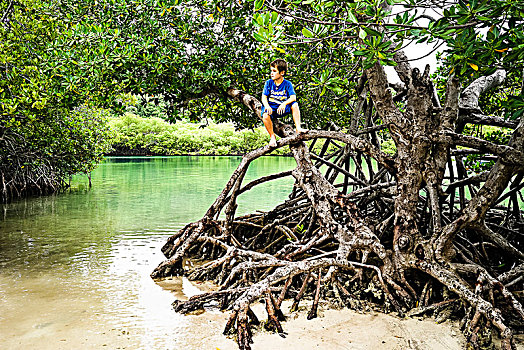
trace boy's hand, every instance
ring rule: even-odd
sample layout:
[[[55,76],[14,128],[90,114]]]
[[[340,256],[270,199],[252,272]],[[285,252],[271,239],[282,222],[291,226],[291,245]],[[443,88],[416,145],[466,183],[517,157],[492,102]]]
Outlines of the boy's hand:
[[[274,110],[270,107],[266,107],[268,108],[265,108],[265,112],[269,115],[272,115],[273,111]]]
[[[285,112],[286,105],[282,104],[278,107],[277,112],[280,116],[281,115]]]

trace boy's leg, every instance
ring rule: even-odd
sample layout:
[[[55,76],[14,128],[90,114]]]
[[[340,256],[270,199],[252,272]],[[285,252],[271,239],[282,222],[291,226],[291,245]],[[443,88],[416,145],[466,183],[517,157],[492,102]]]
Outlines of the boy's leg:
[[[295,124],[297,133],[299,133],[307,131],[307,129],[303,129],[301,126],[300,110],[297,102],[296,102],[291,105],[293,119]]]
[[[270,136],[270,139],[269,146],[274,147],[276,147],[277,146],[276,139],[273,129],[273,123],[272,123],[270,115],[268,113],[264,113],[263,116],[263,121],[266,128]]]

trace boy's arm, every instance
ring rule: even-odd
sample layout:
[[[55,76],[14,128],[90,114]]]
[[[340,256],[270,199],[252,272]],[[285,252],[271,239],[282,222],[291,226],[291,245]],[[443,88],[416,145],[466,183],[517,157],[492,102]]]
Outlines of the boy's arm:
[[[287,100],[282,103],[286,105],[289,104],[290,104],[296,101],[297,99],[295,94],[291,95],[290,96]]]
[[[292,95],[290,95],[290,97],[282,103],[279,107],[277,111],[278,114],[280,114],[284,113],[286,105],[290,104],[296,101],[296,95],[294,94]]]
[[[273,110],[269,105],[267,95],[263,94],[262,95],[262,102],[265,108],[265,111],[270,115],[272,114]]]

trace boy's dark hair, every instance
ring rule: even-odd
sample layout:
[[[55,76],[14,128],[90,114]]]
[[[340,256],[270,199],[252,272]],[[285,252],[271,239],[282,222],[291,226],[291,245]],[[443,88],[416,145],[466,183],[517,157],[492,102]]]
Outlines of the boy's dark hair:
[[[287,72],[287,63],[285,60],[281,59],[277,59],[272,62],[271,62],[270,66],[273,67],[278,68],[276,69],[280,72],[278,73]]]

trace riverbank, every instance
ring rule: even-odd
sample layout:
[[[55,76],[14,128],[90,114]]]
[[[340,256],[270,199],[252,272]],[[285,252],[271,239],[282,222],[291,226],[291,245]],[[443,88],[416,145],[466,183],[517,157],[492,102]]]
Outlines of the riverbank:
[[[411,318],[401,319],[394,316],[372,311],[360,313],[349,309],[333,310],[321,305],[319,318],[307,320],[306,302],[298,312],[288,313],[292,301],[285,301],[283,305],[283,311],[288,317],[282,326],[286,335],[282,337],[275,333],[267,332],[260,327],[254,331],[252,350],[282,349],[291,350],[311,350],[318,349],[341,350],[353,350],[376,349],[386,350],[423,349],[455,350],[464,349],[465,339],[459,330],[457,324],[449,322],[442,324],[437,324],[431,319],[415,319]],[[226,338],[221,333],[221,328],[217,328],[212,335],[209,331],[204,338],[196,343],[194,349],[238,350],[235,340]],[[223,326],[227,320],[228,313],[220,315],[206,315],[192,316],[212,320],[216,317]],[[254,305],[253,310],[262,321],[268,318],[263,304]]]
[[[151,299],[163,300],[156,306],[159,328],[137,328],[133,323],[117,324],[108,322],[100,305],[94,308],[86,301],[79,303],[68,293],[64,299],[56,300],[53,304],[37,302],[25,299],[23,293],[17,297],[19,304],[11,304],[11,308],[19,308],[19,313],[11,323],[15,326],[5,327],[9,322],[9,316],[3,319],[0,335],[2,346],[7,349],[21,349],[36,348],[41,350],[98,349],[161,349],[210,350],[238,350],[234,338],[224,336],[222,332],[230,313],[211,309],[197,315],[181,315],[176,313],[166,304],[169,300],[186,299],[193,295],[210,290],[208,285],[189,281],[184,278],[173,278],[159,283],[160,287],[150,295]],[[289,313],[291,301],[285,301],[282,307],[287,319],[282,325],[286,337],[265,331],[261,326],[254,330],[252,350],[284,349],[289,350],[365,350],[370,349],[393,350],[457,350],[464,349],[466,341],[456,322],[447,321],[438,325],[433,318],[402,318],[372,310],[358,312],[345,308],[340,310],[330,309],[326,303],[319,305],[319,317],[307,321],[308,301],[304,302],[297,312]],[[53,281],[36,279],[29,284],[44,298],[52,287]],[[267,319],[264,304],[256,303],[252,308],[262,322]],[[517,349],[524,349],[524,339],[522,335],[515,336]],[[64,310],[68,317],[58,315],[55,310]],[[4,307],[0,304],[1,315],[8,315]],[[495,340],[497,350],[501,342]],[[164,338],[161,343],[155,342],[160,338]]]

